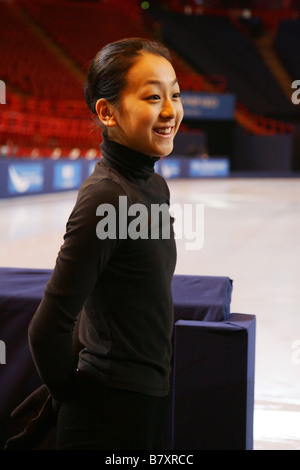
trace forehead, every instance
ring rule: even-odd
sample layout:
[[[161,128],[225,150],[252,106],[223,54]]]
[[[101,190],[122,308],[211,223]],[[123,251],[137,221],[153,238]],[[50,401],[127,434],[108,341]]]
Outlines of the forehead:
[[[135,63],[129,70],[127,74],[127,88],[137,89],[146,86],[151,82],[161,82],[162,85],[169,85],[173,84],[176,77],[173,67],[169,61],[163,57],[149,53],[142,53]]]

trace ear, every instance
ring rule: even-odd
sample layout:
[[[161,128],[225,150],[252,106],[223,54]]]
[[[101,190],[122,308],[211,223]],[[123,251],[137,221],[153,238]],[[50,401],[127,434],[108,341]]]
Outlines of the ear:
[[[117,123],[113,113],[112,106],[106,99],[102,98],[97,101],[95,108],[98,116],[101,122],[107,127],[114,127]]]

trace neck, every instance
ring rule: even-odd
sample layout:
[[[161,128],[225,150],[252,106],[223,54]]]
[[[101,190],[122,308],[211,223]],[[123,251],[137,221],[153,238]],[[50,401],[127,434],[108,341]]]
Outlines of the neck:
[[[129,180],[140,179],[149,179],[154,173],[154,168],[155,162],[159,160],[160,157],[152,157],[129,148],[117,142],[108,139],[105,136],[101,145],[101,153],[105,163],[114,168]]]

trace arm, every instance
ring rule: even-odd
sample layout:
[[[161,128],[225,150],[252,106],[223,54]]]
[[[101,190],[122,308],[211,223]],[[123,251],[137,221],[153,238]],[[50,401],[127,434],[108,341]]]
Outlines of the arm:
[[[59,401],[64,400],[73,382],[77,365],[77,360],[74,356],[73,345],[73,333],[76,319],[84,304],[87,297],[92,291],[99,276],[117,248],[120,241],[113,239],[100,240],[96,234],[96,226],[100,219],[96,214],[96,210],[99,204],[106,203],[113,204],[117,212],[119,195],[123,195],[118,185],[107,180],[88,186],[80,192],[75,206],[68,221],[64,242],[57,257],[56,264],[51,277],[45,289],[43,298],[29,325],[29,344],[33,358],[40,376],[54,398]]]
[[[51,428],[56,425],[57,414],[59,410],[60,404],[52,399],[47,386],[44,384],[32,392],[10,415],[12,419],[16,421],[19,419],[27,417],[28,421],[23,430],[15,435],[11,436],[6,442],[4,450],[25,450],[37,448],[43,443],[49,434]],[[78,328],[80,320],[80,313],[76,320],[73,335],[73,351],[75,364],[77,363],[79,353],[83,346],[79,341]]]

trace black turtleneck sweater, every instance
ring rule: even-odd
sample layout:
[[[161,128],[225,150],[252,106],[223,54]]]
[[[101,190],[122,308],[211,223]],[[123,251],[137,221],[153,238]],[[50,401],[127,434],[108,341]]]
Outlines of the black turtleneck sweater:
[[[171,226],[170,237],[160,235],[157,239],[151,238],[151,205],[169,204],[169,190],[163,178],[153,171],[156,159],[135,151],[105,138],[101,146],[102,159],[96,164],[94,172],[84,182],[80,188],[75,206],[68,220],[63,244],[59,252],[52,275],[46,286],[43,298],[29,326],[29,344],[38,372],[54,397],[59,401],[64,400],[74,380],[76,368],[91,375],[105,385],[160,396],[167,395],[169,388],[170,363],[172,351],[171,340],[173,325],[173,307],[171,291],[171,283],[176,261],[176,250],[172,224],[172,219],[168,222]],[[143,204],[148,210],[149,238],[137,238],[118,236],[135,218],[131,216],[119,219],[120,212],[119,197],[125,195],[128,207],[136,203]],[[103,204],[111,204],[116,212],[116,239],[110,236],[101,240],[96,233],[97,224],[108,214],[96,215],[97,207]],[[79,339],[82,346],[78,362],[74,360],[72,338],[74,326],[80,312]]]

